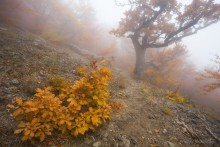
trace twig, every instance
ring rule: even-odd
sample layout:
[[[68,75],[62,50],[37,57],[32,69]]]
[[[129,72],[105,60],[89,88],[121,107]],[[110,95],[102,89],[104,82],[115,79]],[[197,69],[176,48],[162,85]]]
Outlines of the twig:
[[[220,138],[219,138],[216,136],[214,134],[210,129],[208,126],[208,125],[205,120],[195,114],[194,114],[196,117],[203,121],[204,124],[203,125],[208,134],[218,142],[220,143]]]
[[[206,131],[209,133],[207,134],[210,134],[216,141],[220,143],[220,138],[219,138],[216,136],[214,134],[207,126],[204,126]]]
[[[6,137],[8,136],[4,133],[0,131],[0,133]]]
[[[197,139],[203,146],[208,147],[199,137],[196,133],[190,130],[187,125],[183,122],[178,121],[178,124],[184,127],[184,129],[185,127],[188,133],[189,133],[191,137]]]

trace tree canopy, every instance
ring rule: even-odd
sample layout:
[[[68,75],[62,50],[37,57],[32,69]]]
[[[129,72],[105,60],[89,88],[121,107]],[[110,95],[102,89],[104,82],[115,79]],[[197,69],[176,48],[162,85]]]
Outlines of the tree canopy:
[[[196,33],[200,30],[205,28],[219,21],[220,19],[220,4],[214,0],[192,0],[190,4],[186,2],[184,3],[177,0],[128,0],[128,4],[117,4],[122,6],[129,5],[130,9],[125,12],[125,16],[119,23],[119,27],[111,31],[116,37],[126,37],[131,38],[133,44],[136,52],[136,63],[134,72],[136,75],[140,75],[144,68],[145,64],[145,53],[147,48],[157,48],[166,47],[173,43],[180,41],[183,38],[192,35]]]
[[[220,19],[220,4],[219,4],[213,0],[194,0],[189,4],[183,4],[179,1],[175,0],[129,0],[129,4],[132,7],[125,13],[125,17],[121,20],[117,29],[113,30],[113,32],[116,36],[123,37],[136,37],[142,41],[138,43],[143,47],[146,48],[150,47],[153,48],[165,47],[172,43],[180,40],[185,37],[195,34],[199,30],[203,29],[214,23],[218,22]]]

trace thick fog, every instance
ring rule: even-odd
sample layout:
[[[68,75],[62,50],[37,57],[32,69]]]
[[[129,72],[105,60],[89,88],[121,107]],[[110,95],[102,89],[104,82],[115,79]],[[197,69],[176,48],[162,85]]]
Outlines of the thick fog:
[[[63,1],[59,0],[44,0],[44,4],[34,0],[30,1],[23,0],[11,2],[12,1],[2,0],[0,4],[3,3],[0,7],[0,21],[5,22],[11,25],[34,33],[51,42],[75,48],[80,53],[96,59],[99,59],[104,57],[111,58],[114,65],[121,70],[132,73],[134,71],[135,59],[135,51],[131,40],[124,37],[117,37],[109,33],[115,28],[117,28],[120,21],[124,16],[124,13],[130,6],[117,6],[115,0],[86,0],[82,1],[78,0],[74,1],[68,0]],[[159,86],[173,90],[180,88],[181,94],[194,101],[207,105],[220,113],[220,96],[219,87],[211,92],[204,94],[203,86],[213,80],[207,79],[201,81],[197,80],[202,74],[207,73],[203,70],[207,68],[215,69],[216,63],[212,61],[215,59],[215,55],[220,55],[220,23],[216,23],[200,31],[196,34],[185,38],[182,40],[182,44],[176,44],[166,48],[149,50],[146,55],[147,59],[146,62],[150,63],[150,68],[145,68],[145,80]],[[118,4],[124,1],[120,0]],[[218,77],[216,81],[219,82]]]
[[[192,36],[183,39],[183,43],[186,45],[189,52],[189,57],[190,59],[196,66],[200,70],[208,66],[212,66],[212,62],[211,60],[215,54],[220,54],[220,40],[219,42],[220,36],[220,23],[217,23],[205,29],[200,31],[196,34]],[[124,11],[129,7],[126,7],[116,6],[114,0],[89,0],[92,5],[96,14],[96,17],[99,22],[100,23],[108,26],[113,28],[114,27],[118,25],[118,23],[123,16]],[[121,0],[117,1],[120,2],[124,2]],[[187,1],[190,2],[190,0]]]

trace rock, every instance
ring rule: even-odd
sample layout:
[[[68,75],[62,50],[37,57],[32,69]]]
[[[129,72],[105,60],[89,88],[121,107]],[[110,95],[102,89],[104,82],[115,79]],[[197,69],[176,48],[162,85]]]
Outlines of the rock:
[[[122,138],[122,146],[125,147],[129,147],[130,145],[130,140],[128,140],[124,135]]]
[[[0,27],[0,30],[3,31],[7,31],[9,29]]]
[[[6,94],[10,94],[11,92],[9,88],[4,88],[2,91]]]
[[[86,137],[84,140],[85,143],[87,144],[91,144],[93,141],[91,137]]]
[[[93,147],[101,147],[102,143],[101,141],[96,141],[98,142],[93,143]]]
[[[182,129],[185,134],[187,131],[187,130],[184,126]]]
[[[42,77],[44,74],[44,73],[41,69],[40,72],[39,72]]]
[[[177,147],[175,144],[169,141],[167,141],[164,143],[164,147]]]
[[[106,133],[102,136],[105,138],[109,137],[108,136],[108,133]]]
[[[17,85],[21,83],[16,79],[12,79],[14,80],[11,80],[11,82],[13,85]]]
[[[148,117],[150,119],[155,119],[155,116],[153,114],[149,114]]]
[[[149,134],[152,134],[152,131],[148,131]]]
[[[111,146],[116,147],[118,147],[118,143],[113,139],[111,145]]]
[[[177,119],[175,120],[178,125],[179,125],[183,124]]]
[[[133,144],[135,145],[138,144],[138,142],[136,138],[131,138],[132,145]]]
[[[163,129],[163,134],[166,134],[167,132],[167,130],[165,129]]]
[[[161,131],[159,129],[155,129],[154,131],[155,133],[159,133]]]
[[[108,142],[108,139],[106,138],[101,139],[105,142]]]

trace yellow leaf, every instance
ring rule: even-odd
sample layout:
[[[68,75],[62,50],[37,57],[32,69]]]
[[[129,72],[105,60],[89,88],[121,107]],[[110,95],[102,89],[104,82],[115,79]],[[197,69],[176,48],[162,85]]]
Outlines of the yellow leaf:
[[[20,122],[18,125],[19,128],[22,128],[26,126],[27,125],[23,122]]]
[[[90,125],[89,124],[89,129],[93,130],[94,131],[95,130],[94,126]]]
[[[16,117],[24,112],[23,111],[23,110],[19,108],[20,109],[18,109],[13,112],[13,116]]]
[[[11,108],[15,108],[15,106],[11,104],[8,104],[7,107]]]
[[[20,98],[15,98],[15,100],[18,105],[22,105],[23,103],[22,99]]]
[[[14,134],[18,134],[22,132],[24,130],[22,129],[17,129],[19,130],[15,130],[14,133]]]
[[[34,137],[34,132],[31,131],[30,136],[31,138]]]
[[[68,105],[72,105],[77,106],[78,105],[76,100],[73,98],[69,98],[67,101],[71,103]]]
[[[25,104],[30,106],[34,106],[34,102],[30,100],[29,100],[25,102]]]
[[[29,130],[24,130],[24,135],[26,136],[30,134],[32,132]]]
[[[42,133],[43,132],[37,132],[35,135],[35,137],[40,137]]]
[[[41,143],[45,138],[45,134],[43,133],[41,133],[40,138]]]
[[[77,136],[79,133],[77,129],[73,131],[70,133],[74,136]]]
[[[36,124],[36,123],[40,121],[36,118],[34,118],[31,122],[32,125]]]
[[[53,112],[49,112],[49,115],[52,116],[53,116]]]
[[[45,132],[46,135],[52,135],[52,133],[50,132]]]
[[[65,121],[68,126],[71,126],[71,122],[69,121]]]
[[[27,136],[23,136],[21,140],[24,141],[30,138]]]
[[[28,113],[33,111],[37,111],[39,109],[37,108],[27,108],[29,109],[25,110],[25,113]]]
[[[99,98],[95,95],[94,97],[93,95],[93,99],[96,100]]]
[[[86,119],[86,123],[90,123],[91,121],[90,116],[87,116]]]
[[[61,120],[59,123],[59,125],[63,125],[65,121],[66,120]]]
[[[85,133],[89,128],[86,126],[78,128],[78,132],[83,135],[85,134]]]
[[[42,118],[46,118],[48,114],[48,111],[47,111],[42,114]]]
[[[91,118],[93,125],[99,126],[97,125],[101,124],[101,121],[99,117],[94,116]]]

